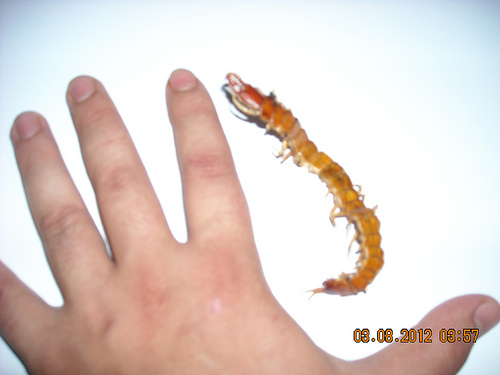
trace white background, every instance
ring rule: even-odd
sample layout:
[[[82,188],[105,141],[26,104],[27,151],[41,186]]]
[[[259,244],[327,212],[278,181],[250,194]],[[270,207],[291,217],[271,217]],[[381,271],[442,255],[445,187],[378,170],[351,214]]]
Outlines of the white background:
[[[129,127],[177,238],[186,239],[179,181],[171,131],[164,103],[164,88],[171,71],[180,67],[191,69],[211,92],[230,145],[251,210],[256,238],[266,277],[277,298],[321,348],[344,359],[357,359],[382,349],[382,343],[356,344],[353,340],[354,328],[392,328],[396,333],[417,323],[429,310],[449,298],[468,293],[486,293],[500,300],[500,220],[500,3],[479,1],[286,1],[134,1],[32,1],[0,1],[0,258],[51,305],[61,303],[27,208],[8,133],[16,114],[26,110],[38,110],[49,120],[68,166],[96,220],[98,216],[93,194],[85,175],[76,138],[64,99],[68,82],[77,75],[88,74],[100,79],[106,86]],[[327,218],[333,202],[318,179],[288,162],[282,165],[271,155],[281,147],[277,140],[264,134],[263,130],[235,118],[221,89],[226,74],[232,70],[265,91],[274,90],[282,102],[293,110],[316,145],[344,167],[355,183],[362,185],[368,207],[377,204],[387,262],[366,295],[344,298],[320,295],[309,301],[304,291],[320,286],[323,280],[347,269],[345,222],[333,230]],[[500,326],[479,340],[460,374],[491,374],[500,372]],[[24,370],[3,342],[0,347],[0,374],[24,374]]]

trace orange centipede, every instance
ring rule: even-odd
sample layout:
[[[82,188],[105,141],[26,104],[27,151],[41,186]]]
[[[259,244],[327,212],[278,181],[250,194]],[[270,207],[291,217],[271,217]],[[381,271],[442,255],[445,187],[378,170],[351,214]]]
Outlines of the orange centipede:
[[[364,198],[358,185],[353,185],[344,169],[323,152],[319,151],[314,143],[309,140],[306,133],[291,111],[278,102],[274,93],[266,95],[259,90],[246,83],[237,75],[231,72],[227,76],[227,86],[233,105],[251,121],[258,122],[265,124],[267,132],[273,134],[279,138],[283,145],[278,157],[282,157],[283,161],[292,156],[296,166],[306,166],[309,171],[317,175],[327,185],[328,193],[333,195],[334,205],[330,215],[330,220],[335,227],[335,218],[343,217],[356,228],[353,240],[357,242],[359,246],[357,253],[360,254],[353,273],[343,273],[337,277],[324,281],[322,287],[312,290],[313,295],[320,293],[334,294],[343,296],[354,295],[362,291],[371,283],[384,264],[384,254],[381,248],[380,222],[375,214],[376,207],[371,209],[364,206]]]

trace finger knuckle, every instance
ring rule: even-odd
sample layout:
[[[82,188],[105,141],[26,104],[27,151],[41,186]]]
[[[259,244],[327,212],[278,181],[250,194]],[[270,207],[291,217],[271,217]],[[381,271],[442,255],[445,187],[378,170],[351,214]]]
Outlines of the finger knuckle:
[[[96,106],[90,110],[85,112],[79,118],[78,123],[82,129],[90,130],[88,129],[94,130],[101,131],[102,127],[111,122],[115,121],[119,116],[115,108],[106,101],[101,101],[103,102],[96,103]]]
[[[84,211],[80,207],[73,205],[64,205],[54,209],[45,215],[40,220],[40,230],[44,238],[49,238],[52,240],[57,239],[60,241],[64,241],[64,239],[70,237],[71,235],[83,220],[85,215]]]
[[[111,165],[102,166],[98,171],[96,177],[97,188],[105,190],[107,192],[123,191],[130,187],[137,179],[136,173],[134,173],[133,169],[129,166],[121,164],[115,164]]]
[[[231,170],[231,163],[226,156],[220,153],[213,152],[211,153],[194,153],[187,158],[186,165],[186,170],[190,173],[194,174],[198,177],[202,177],[215,178],[225,176],[229,174]]]

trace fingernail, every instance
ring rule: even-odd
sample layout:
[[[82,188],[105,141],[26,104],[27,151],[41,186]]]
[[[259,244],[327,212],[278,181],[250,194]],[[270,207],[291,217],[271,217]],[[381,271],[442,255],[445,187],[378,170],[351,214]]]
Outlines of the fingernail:
[[[74,79],[69,83],[68,91],[71,96],[75,102],[80,103],[82,102],[93,94],[95,90],[95,85],[93,80],[90,77],[82,76]]]
[[[20,115],[15,119],[14,126],[18,136],[22,139],[27,139],[33,136],[37,133],[40,128],[40,117],[35,113],[31,112],[27,112]]]
[[[489,301],[480,305],[476,310],[473,318],[477,328],[479,328],[480,336],[486,333],[500,321],[500,305],[495,301]]]
[[[195,87],[197,82],[196,78],[189,70],[179,69],[174,71],[171,75],[169,82],[172,88],[177,91],[186,91],[191,89]]]

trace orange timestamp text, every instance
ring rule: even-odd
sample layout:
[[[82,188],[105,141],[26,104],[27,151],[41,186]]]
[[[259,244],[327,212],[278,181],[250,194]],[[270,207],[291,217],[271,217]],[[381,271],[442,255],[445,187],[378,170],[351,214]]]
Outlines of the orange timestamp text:
[[[404,328],[400,330],[400,337],[394,337],[393,329],[389,328],[376,330],[376,335],[371,336],[369,329],[365,328],[362,329],[356,328],[353,333],[354,342],[359,343],[368,343],[372,342],[387,343],[397,342],[402,343],[432,343],[433,330],[429,328],[414,328],[408,329]],[[471,343],[475,343],[479,335],[479,329],[473,328],[465,328],[457,330],[453,328],[442,328],[439,332],[439,341],[442,343],[453,343],[458,342]]]

